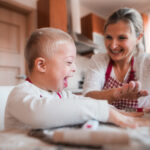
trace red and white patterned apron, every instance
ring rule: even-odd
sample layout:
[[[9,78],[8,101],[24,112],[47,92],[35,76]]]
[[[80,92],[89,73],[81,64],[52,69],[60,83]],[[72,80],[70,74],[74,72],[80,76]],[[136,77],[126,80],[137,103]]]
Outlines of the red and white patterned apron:
[[[105,83],[103,88],[104,90],[108,89],[117,88],[123,86],[125,83],[124,81],[124,83],[116,80],[110,76],[112,69],[113,62],[111,59],[110,62],[109,62],[105,76]],[[131,99],[133,100],[129,99],[117,99],[119,100],[115,100],[112,104],[113,105],[117,108],[120,109],[128,110],[132,109],[136,109],[138,105],[138,101],[134,99],[135,100]],[[131,81],[136,81],[135,76],[135,71],[133,70],[134,58],[132,58],[131,61],[131,69],[129,74],[128,79],[126,83],[127,83],[129,83]]]

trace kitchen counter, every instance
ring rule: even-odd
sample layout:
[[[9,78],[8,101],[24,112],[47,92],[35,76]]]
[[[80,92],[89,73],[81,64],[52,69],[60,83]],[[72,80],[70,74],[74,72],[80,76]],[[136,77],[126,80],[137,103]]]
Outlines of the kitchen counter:
[[[26,150],[24,149],[31,150],[54,150],[58,149],[65,150],[92,150],[96,149],[109,150],[134,150],[132,149],[139,150],[146,150],[150,149],[150,127],[142,127],[135,129],[124,129],[116,127],[113,127],[108,124],[100,124],[98,129],[97,132],[100,128],[103,132],[107,131],[107,135],[109,131],[110,132],[110,136],[113,136],[115,139],[115,135],[113,135],[115,130],[120,133],[123,132],[127,133],[129,137],[129,143],[125,145],[121,144],[110,144],[102,145],[102,147],[97,148],[74,146],[76,145],[72,146],[58,145],[45,142],[43,140],[36,137],[32,137],[28,135],[28,131],[11,130],[3,131],[0,132],[0,149],[9,150]],[[108,134],[107,136],[103,136],[106,140],[109,139],[110,139]],[[73,138],[73,135],[72,137],[69,138]]]

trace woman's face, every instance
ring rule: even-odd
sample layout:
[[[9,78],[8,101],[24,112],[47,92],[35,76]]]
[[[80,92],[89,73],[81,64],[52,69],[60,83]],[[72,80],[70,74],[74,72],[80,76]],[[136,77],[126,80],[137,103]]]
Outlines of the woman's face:
[[[109,24],[106,29],[105,34],[105,45],[107,49],[107,51],[109,55],[113,61],[118,61],[126,59],[129,59],[136,47],[137,41],[137,39],[134,31],[131,31],[131,27],[130,27],[129,23],[123,21],[119,21],[119,22],[113,24]]]

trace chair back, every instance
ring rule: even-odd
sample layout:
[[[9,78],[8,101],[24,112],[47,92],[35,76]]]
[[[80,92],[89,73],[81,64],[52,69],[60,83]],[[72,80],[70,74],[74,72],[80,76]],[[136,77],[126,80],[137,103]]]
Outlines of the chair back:
[[[15,86],[0,86],[0,130],[3,130],[4,129],[4,125],[5,111],[7,100],[9,94],[13,88]]]

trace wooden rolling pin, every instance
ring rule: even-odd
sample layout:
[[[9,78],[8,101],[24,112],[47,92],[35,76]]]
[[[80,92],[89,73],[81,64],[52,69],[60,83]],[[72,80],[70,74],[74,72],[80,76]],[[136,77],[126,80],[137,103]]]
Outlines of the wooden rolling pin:
[[[129,143],[129,139],[128,135],[125,131],[121,130],[117,131],[113,131],[93,130],[74,129],[64,129],[62,130],[56,130],[53,134],[52,141],[56,143],[68,144],[81,145],[94,146],[98,146],[112,144],[121,144],[125,145]]]

